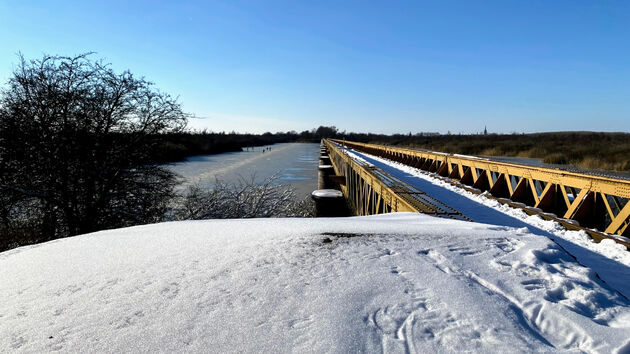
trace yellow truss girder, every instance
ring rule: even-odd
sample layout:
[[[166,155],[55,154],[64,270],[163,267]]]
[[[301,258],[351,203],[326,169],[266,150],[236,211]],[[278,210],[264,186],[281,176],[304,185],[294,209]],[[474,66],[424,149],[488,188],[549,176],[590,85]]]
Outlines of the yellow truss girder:
[[[341,190],[352,205],[354,210],[357,215],[367,215],[378,214],[379,212],[424,212],[406,201],[367,169],[356,162],[338,147],[327,140],[323,141],[328,150],[331,161],[336,174],[345,176],[346,180],[345,185],[340,185]]]
[[[513,163],[495,161],[475,157],[362,143],[334,140],[351,148],[390,159],[425,170],[436,173],[444,177],[473,187],[480,190],[488,190],[493,195],[541,209],[546,212],[555,213],[558,217],[575,220],[589,228],[595,228],[607,233],[627,236],[630,231],[630,181],[622,179],[585,174],[557,169],[530,166]],[[512,177],[518,181],[514,186]]]

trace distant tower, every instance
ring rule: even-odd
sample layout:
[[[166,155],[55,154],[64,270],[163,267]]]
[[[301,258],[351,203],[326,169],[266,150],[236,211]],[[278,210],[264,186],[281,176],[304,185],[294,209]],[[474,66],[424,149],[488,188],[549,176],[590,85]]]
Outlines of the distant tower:
[[[488,135],[487,128],[488,127],[484,126],[484,135]]]

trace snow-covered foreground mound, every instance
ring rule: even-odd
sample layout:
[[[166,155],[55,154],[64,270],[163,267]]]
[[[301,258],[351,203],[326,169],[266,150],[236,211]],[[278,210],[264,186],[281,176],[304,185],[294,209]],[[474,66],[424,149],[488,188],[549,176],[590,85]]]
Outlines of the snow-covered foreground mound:
[[[139,352],[354,352],[358,351],[415,352],[483,351],[487,352],[576,351],[612,352],[630,350],[630,302],[596,278],[594,272],[581,266],[549,239],[531,234],[526,230],[446,220],[415,214],[393,214],[377,216],[339,219],[254,219],[166,223],[100,232],[12,250],[0,254],[0,351]]]

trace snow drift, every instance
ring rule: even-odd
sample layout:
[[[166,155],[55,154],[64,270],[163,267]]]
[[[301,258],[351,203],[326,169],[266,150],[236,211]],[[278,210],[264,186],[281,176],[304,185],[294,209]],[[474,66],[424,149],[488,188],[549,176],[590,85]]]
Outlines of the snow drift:
[[[0,349],[21,352],[63,351],[68,352],[361,352],[445,352],[462,351],[486,352],[577,351],[596,352],[629,351],[630,302],[547,238],[532,234],[528,230],[440,219],[409,213],[339,219],[265,219],[174,222],[99,232],[11,250],[0,254]]]

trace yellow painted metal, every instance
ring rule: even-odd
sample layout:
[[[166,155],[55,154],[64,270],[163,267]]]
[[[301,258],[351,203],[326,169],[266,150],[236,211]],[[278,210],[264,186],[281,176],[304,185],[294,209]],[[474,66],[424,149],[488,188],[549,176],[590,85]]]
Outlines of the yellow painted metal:
[[[408,202],[377,178],[366,168],[360,165],[347,155],[340,148],[326,140],[323,141],[328,150],[335,173],[346,177],[345,184],[339,186],[346,197],[353,205],[356,215],[366,215],[377,214],[380,212],[427,212]]]
[[[623,235],[628,228],[628,224],[630,224],[630,203],[627,203],[625,206],[613,220],[606,230],[607,233],[612,233],[616,231]]]
[[[490,160],[467,156],[362,143],[333,140],[356,150],[387,158],[429,171],[481,190],[488,190],[495,196],[505,198],[534,207],[539,207],[547,213],[555,213],[558,217],[576,220],[585,228],[594,228],[607,233],[627,236],[630,232],[630,181],[621,179],[579,173],[557,169],[538,167]],[[607,198],[612,198],[614,202],[610,202]],[[493,189],[495,183],[500,184]],[[507,187],[500,183],[507,183]]]

